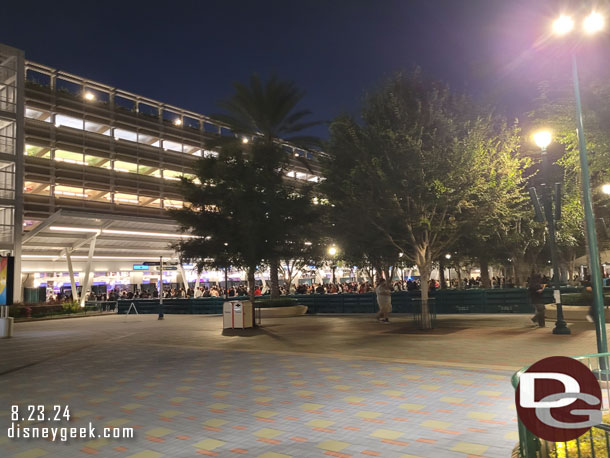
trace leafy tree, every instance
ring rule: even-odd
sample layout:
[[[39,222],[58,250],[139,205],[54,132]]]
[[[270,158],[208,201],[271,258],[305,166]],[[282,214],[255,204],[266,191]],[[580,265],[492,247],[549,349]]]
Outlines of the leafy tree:
[[[313,137],[295,134],[320,123],[304,121],[306,117],[311,114],[309,110],[296,110],[304,95],[292,82],[282,81],[273,75],[264,83],[258,75],[254,74],[247,85],[238,82],[234,83],[234,95],[219,104],[226,113],[214,115],[215,119],[227,124],[237,134],[247,136],[254,144],[252,150],[256,150],[258,156],[255,160],[264,160],[259,165],[264,167],[273,179],[269,182],[259,182],[266,190],[267,197],[281,196],[273,206],[269,200],[267,211],[268,231],[273,232],[276,228],[272,224],[281,223],[283,227],[277,237],[268,234],[264,258],[269,265],[271,293],[273,297],[279,295],[278,271],[280,259],[293,258],[292,250],[297,245],[295,239],[298,233],[307,235],[301,221],[293,217],[282,217],[282,211],[288,215],[295,215],[294,208],[286,208],[294,204],[306,215],[310,204],[299,198],[298,202],[283,198],[290,192],[291,184],[277,178],[284,175],[291,161],[301,160],[306,168],[310,166],[303,159],[295,159],[291,152],[282,149],[282,143],[287,142],[303,148],[308,148],[317,144],[318,140]],[[308,196],[310,190],[306,189],[298,192]],[[295,255],[300,253],[298,248]]]
[[[380,88],[367,97],[362,114],[363,125],[346,116],[337,119],[331,126],[331,137],[328,150],[331,162],[341,163],[344,172],[328,173],[325,181],[338,180],[334,188],[345,187],[347,192],[328,197],[335,204],[358,208],[357,218],[365,219],[409,261],[417,265],[421,278],[423,327],[431,326],[428,309],[428,283],[433,265],[460,237],[461,232],[470,222],[488,218],[500,220],[509,209],[509,199],[503,199],[503,194],[520,197],[522,190],[521,163],[515,156],[515,128],[488,114],[482,114],[467,97],[452,94],[446,85],[424,78],[419,70],[408,74],[399,74],[391,78]]]

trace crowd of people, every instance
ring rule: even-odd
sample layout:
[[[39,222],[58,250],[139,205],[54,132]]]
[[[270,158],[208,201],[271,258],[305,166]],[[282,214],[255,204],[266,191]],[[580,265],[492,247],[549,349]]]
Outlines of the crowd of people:
[[[333,283],[302,283],[297,286],[293,285],[289,288],[286,284],[280,287],[281,295],[296,294],[361,294],[374,292],[375,287],[371,281],[348,281]],[[231,286],[226,290],[220,285],[204,285],[197,287],[163,287],[163,298],[180,298],[223,297],[248,296],[248,291],[246,283]],[[116,286],[105,293],[88,291],[86,301],[113,301],[121,299],[140,299],[159,298],[159,293],[156,285],[152,285],[147,289],[137,288],[133,290]],[[387,282],[391,292],[402,291],[412,291],[420,289],[420,280],[412,279]],[[446,287],[467,289],[482,287],[481,278],[462,279],[460,283],[456,278],[446,282]],[[71,289],[56,293],[50,293],[46,300],[51,303],[60,303],[72,301]],[[498,277],[492,277],[491,282],[493,288],[511,288],[515,286],[511,280]],[[255,286],[254,296],[260,296],[270,294],[269,284],[263,286],[259,285]],[[429,283],[429,290],[435,290],[441,287],[439,280],[431,279]]]

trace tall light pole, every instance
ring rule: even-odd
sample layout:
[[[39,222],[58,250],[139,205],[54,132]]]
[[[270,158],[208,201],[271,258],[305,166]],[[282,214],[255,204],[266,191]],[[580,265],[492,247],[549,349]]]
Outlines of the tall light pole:
[[[553,295],[556,306],[557,315],[556,325],[553,330],[553,334],[561,334],[566,335],[571,333],[564,320],[563,311],[561,300],[560,287],[559,262],[556,243],[556,217],[559,213],[559,209],[561,196],[557,192],[556,199],[556,213],[553,212],[553,202],[552,187],[550,171],[550,162],[548,157],[547,148],[552,140],[552,135],[550,131],[543,130],[534,134],[534,140],[537,146],[541,148],[542,164],[542,170],[544,179],[542,200],[543,200],[544,215],[547,225],[549,237],[548,236],[553,272]]]
[[[335,284],[336,282],[335,272],[336,270],[336,260],[337,248],[334,246],[332,246],[328,248],[328,253],[332,258],[332,266],[331,264],[332,272],[332,283]]]
[[[590,268],[595,310],[597,315],[596,324],[596,332],[597,348],[599,353],[604,353],[608,351],[607,346],[603,293],[601,275],[601,268],[599,264],[599,254],[592,201],[586,144],[584,131],[576,52],[572,51],[572,72],[577,114],[577,127],[581,173],[581,178],[585,219],[585,226],[588,245]],[[600,13],[594,11],[582,21],[582,30],[587,35],[593,35],[603,30],[605,21]],[[564,36],[572,32],[575,26],[574,20],[570,16],[563,15],[553,23],[553,31],[556,35]]]

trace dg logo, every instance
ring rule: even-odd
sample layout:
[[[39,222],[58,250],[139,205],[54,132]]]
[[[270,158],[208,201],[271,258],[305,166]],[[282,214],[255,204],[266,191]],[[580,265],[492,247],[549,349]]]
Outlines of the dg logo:
[[[602,397],[600,384],[590,369],[578,361],[568,357],[556,356],[538,361],[521,374],[515,394],[518,415],[525,427],[537,436],[548,441],[559,442],[570,441],[584,434],[592,427],[602,422]]]

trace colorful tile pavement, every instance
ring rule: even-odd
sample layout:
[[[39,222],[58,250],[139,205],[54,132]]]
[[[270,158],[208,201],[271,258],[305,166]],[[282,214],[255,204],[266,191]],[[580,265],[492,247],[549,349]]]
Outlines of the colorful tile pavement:
[[[0,425],[4,431],[8,428],[11,404],[68,404],[74,416],[69,426],[87,425],[135,428],[135,439],[72,440],[69,445],[42,440],[9,440],[4,433],[0,445],[2,456],[27,457],[67,457],[91,455],[114,457],[252,456],[269,458],[330,456],[343,458],[365,456],[398,457],[508,457],[517,440],[512,391],[507,372],[477,371],[377,361],[263,353],[136,345],[127,348],[115,342],[55,357],[41,363],[5,374],[0,380]],[[38,426],[67,426],[46,421]]]

